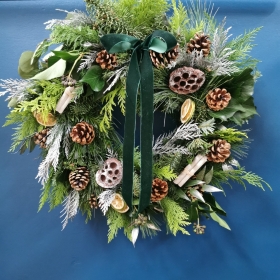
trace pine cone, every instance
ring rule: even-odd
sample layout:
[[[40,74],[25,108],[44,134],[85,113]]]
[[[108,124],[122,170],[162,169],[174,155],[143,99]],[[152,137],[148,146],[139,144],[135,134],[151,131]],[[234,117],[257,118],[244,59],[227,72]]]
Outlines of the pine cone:
[[[91,194],[89,201],[90,206],[93,210],[93,208],[97,209],[98,207],[98,203],[97,196],[95,194]]]
[[[207,38],[209,38],[209,36],[204,34],[205,33],[196,33],[194,37],[190,41],[187,45],[187,53],[191,53],[195,50],[199,52],[202,50],[203,54],[204,57],[208,56],[209,52],[210,54],[211,41]]]
[[[206,101],[208,106],[211,110],[218,111],[222,110],[228,106],[230,99],[231,101],[231,96],[229,92],[225,89],[216,88],[215,90],[209,91],[206,97]]]
[[[153,65],[158,68],[161,66],[165,67],[166,64],[171,64],[172,61],[175,61],[178,56],[179,52],[179,44],[177,44],[173,49],[165,53],[158,53],[154,51],[150,51],[150,55]]]
[[[78,191],[85,189],[89,182],[89,170],[85,167],[78,167],[77,169],[69,173],[69,181],[71,185],[72,188]]]
[[[82,145],[90,144],[94,139],[95,137],[95,132],[93,126],[83,121],[77,124],[73,127],[71,133],[70,131],[70,136],[74,142],[78,143]]]
[[[68,76],[62,76],[61,79],[61,83],[66,87],[70,86],[71,87],[76,85],[77,81],[74,79]]]
[[[108,54],[106,50],[102,50],[102,51],[98,53],[96,59],[96,63],[98,63],[102,69],[106,69],[111,70],[115,68],[117,64],[116,61],[116,55],[114,54]]]
[[[173,71],[170,75],[169,83],[169,87],[172,91],[177,93],[180,94],[189,94],[197,91],[203,84],[205,80],[205,74],[201,71],[199,69],[195,69],[191,67],[188,67],[184,66]]]
[[[40,145],[41,148],[46,148],[46,143],[49,131],[49,129],[43,129],[42,131],[35,133],[34,137],[33,137],[35,144]]]
[[[167,195],[168,191],[168,186],[167,182],[158,178],[157,178],[153,180],[152,185],[151,201],[154,202],[159,201],[165,197]]]
[[[230,143],[229,143],[225,140],[217,139],[219,140],[214,140],[212,141],[213,145],[210,150],[210,151],[207,155],[207,159],[210,161],[217,162],[215,163],[223,162],[229,157],[231,153],[230,151],[231,147]]]

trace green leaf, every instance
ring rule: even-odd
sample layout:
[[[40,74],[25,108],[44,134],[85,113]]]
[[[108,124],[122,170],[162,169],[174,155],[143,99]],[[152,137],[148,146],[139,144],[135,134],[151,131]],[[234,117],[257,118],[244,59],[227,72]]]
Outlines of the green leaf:
[[[32,77],[36,74],[36,70],[38,70],[38,58],[35,58],[33,59],[33,52],[31,51],[27,51],[22,53],[20,59],[19,58],[18,72],[21,78],[26,79],[28,79]],[[31,64],[32,58],[33,60],[33,62]]]
[[[32,79],[41,80],[49,80],[60,77],[63,75],[66,67],[66,61],[62,59],[61,59],[58,61],[50,67],[34,76]]]
[[[210,171],[206,173],[205,177],[204,178],[205,184],[209,184],[211,182],[213,175],[213,166]]]
[[[197,202],[195,202],[191,204],[186,210],[186,212],[189,216],[189,221],[193,222],[196,221],[197,221],[198,217],[198,207],[197,209],[198,205]]]
[[[226,216],[226,213],[216,201],[213,195],[209,193],[205,192],[204,194],[204,198],[206,202],[209,206],[210,208],[211,206],[212,210],[221,215]]]
[[[190,180],[183,186],[190,187],[191,187],[196,185],[203,184],[206,182],[199,180]]]
[[[103,70],[99,67],[100,66],[95,65],[88,70],[84,76],[80,81],[85,83],[89,84],[92,90],[96,92],[98,92],[102,90],[105,84],[105,82],[102,77]]]
[[[52,51],[55,55],[55,56],[63,59],[70,62],[74,62],[79,56],[79,53],[78,52],[74,52],[58,51],[54,51],[56,50]]]
[[[31,62],[34,53],[31,51],[26,51],[22,53],[19,60],[19,67],[22,72],[29,73],[36,69],[38,69],[38,59],[36,58],[35,57],[32,64]]]
[[[189,197],[187,196],[185,192],[181,189],[177,188],[176,191],[175,190],[177,196],[188,201],[190,201]]]
[[[215,221],[219,223],[219,225],[229,230],[231,230],[227,223],[214,212],[210,213],[211,218]]]
[[[199,180],[203,180],[205,175],[206,167],[205,165],[202,170],[201,168],[201,171],[197,174],[196,175],[196,179]]]

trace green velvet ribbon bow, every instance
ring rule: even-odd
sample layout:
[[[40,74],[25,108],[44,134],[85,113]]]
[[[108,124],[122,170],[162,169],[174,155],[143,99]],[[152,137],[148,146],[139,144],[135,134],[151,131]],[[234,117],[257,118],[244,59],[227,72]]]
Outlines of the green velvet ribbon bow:
[[[138,212],[142,212],[150,203],[153,174],[153,158],[152,153],[153,131],[153,96],[154,92],[153,85],[153,66],[149,55],[150,50],[154,51],[158,53],[163,53],[175,47],[177,42],[173,35],[165,31],[156,30],[143,41],[131,36],[123,34],[109,34],[105,35],[101,38],[101,42],[108,53],[116,53],[125,52],[131,50],[132,52],[126,83],[126,107],[124,133],[123,156],[123,176],[122,195],[129,207],[132,209],[133,199],[133,185],[134,163],[135,134],[136,120],[136,112],[137,98],[138,90],[140,93],[140,105],[141,109],[140,136],[141,170],[141,185]]]

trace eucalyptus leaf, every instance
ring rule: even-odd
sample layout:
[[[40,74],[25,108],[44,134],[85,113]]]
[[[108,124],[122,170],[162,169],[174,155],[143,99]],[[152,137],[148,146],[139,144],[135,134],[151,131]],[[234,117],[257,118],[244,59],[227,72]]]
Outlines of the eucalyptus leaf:
[[[224,191],[216,187],[209,185],[203,185],[202,188],[203,191],[208,192],[222,192]]]
[[[191,188],[193,189],[190,189],[190,194],[200,200],[204,202],[205,202],[205,201],[201,193],[195,189]]]
[[[34,58],[33,60],[33,54],[35,54],[31,51],[26,51],[22,53],[19,60],[19,67],[22,72],[29,73],[36,69],[38,69],[38,58]]]
[[[177,188],[176,191],[176,195],[181,198],[186,200],[190,201],[189,197],[187,196],[185,192],[181,189]]]
[[[204,178],[205,184],[209,184],[211,182],[213,175],[213,165],[212,168],[206,173]]]
[[[199,180],[203,180],[205,175],[206,167],[205,165],[197,175],[196,173],[196,179]]]
[[[60,59],[54,64],[50,67],[34,76],[32,79],[39,80],[49,80],[60,77],[63,75],[66,68],[66,61],[62,59]]]
[[[219,223],[219,225],[229,230],[231,230],[227,223],[214,212],[210,213],[211,218],[218,223]]]
[[[18,67],[18,72],[19,76],[23,79],[28,79],[33,77],[33,76],[38,72],[34,70],[28,73],[27,73],[23,71]]]
[[[187,215],[188,213],[189,219],[192,222],[197,221],[198,217],[198,211],[197,207],[198,207],[197,203],[192,203],[186,210]]]
[[[206,182],[199,180],[190,180],[184,185],[187,187],[191,187],[197,185],[203,184]]]
[[[85,83],[89,84],[92,90],[96,92],[98,92],[102,90],[105,84],[105,82],[102,77],[103,70],[98,66],[96,64],[89,69],[80,81]]]

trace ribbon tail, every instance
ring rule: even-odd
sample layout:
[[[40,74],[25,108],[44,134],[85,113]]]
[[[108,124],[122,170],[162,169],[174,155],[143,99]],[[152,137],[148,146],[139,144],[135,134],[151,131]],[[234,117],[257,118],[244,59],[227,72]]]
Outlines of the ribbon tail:
[[[150,203],[153,173],[153,157],[152,153],[153,133],[153,109],[154,111],[153,102],[154,97],[153,80],[153,68],[151,60],[148,51],[145,51],[143,57],[142,62],[140,67],[141,75],[141,81],[140,85],[141,93],[141,133],[140,145],[141,157],[141,184],[139,205],[138,212],[142,212]]]
[[[124,133],[123,156],[123,176],[122,195],[128,206],[132,209],[133,191],[134,160],[135,135],[136,119],[136,111],[137,97],[140,80],[140,74],[138,62],[138,56],[137,49],[135,49],[132,55],[127,77],[126,88],[126,107],[125,118]]]

